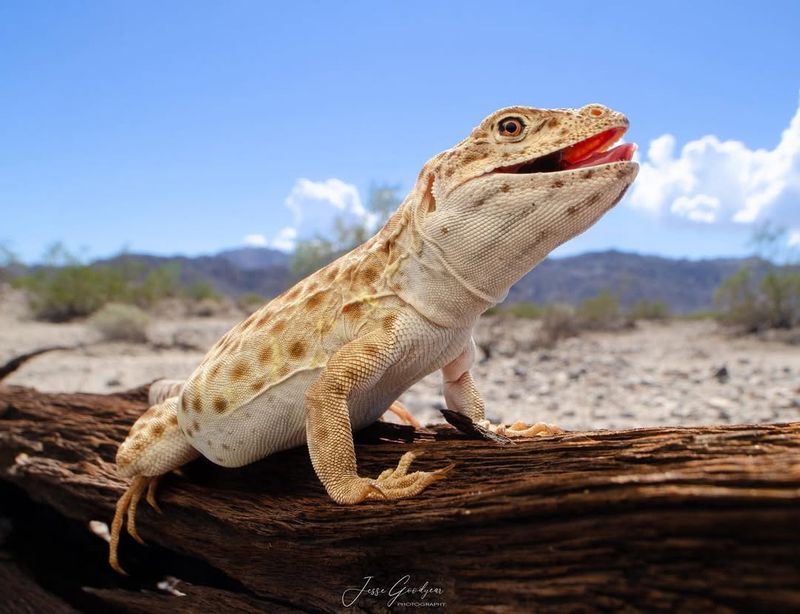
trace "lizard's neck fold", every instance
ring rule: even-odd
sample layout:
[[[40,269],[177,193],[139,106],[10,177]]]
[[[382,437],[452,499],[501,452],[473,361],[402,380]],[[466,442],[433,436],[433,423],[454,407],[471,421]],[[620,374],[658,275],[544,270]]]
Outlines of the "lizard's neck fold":
[[[477,287],[452,267],[436,243],[426,236],[419,223],[420,208],[407,201],[398,212],[398,219],[392,223],[400,225],[392,228],[392,257],[386,271],[389,288],[422,315],[439,326],[450,328],[470,327],[486,309],[506,298],[507,290],[496,296],[488,293]]]

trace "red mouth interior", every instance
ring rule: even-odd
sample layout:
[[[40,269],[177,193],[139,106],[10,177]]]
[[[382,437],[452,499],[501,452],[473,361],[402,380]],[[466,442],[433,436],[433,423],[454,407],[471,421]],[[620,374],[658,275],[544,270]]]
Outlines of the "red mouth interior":
[[[506,167],[499,168],[494,172],[521,174],[562,171],[594,166],[621,161],[630,161],[636,149],[636,144],[628,143],[611,148],[612,145],[620,139],[626,130],[623,126],[606,130],[565,148],[530,161]]]

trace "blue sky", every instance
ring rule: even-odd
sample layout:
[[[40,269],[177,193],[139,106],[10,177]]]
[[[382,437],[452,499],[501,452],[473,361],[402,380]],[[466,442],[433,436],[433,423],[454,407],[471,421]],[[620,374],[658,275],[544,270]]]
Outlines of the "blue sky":
[[[399,184],[407,192],[425,160],[460,140],[489,112],[511,104],[564,108],[599,101],[626,113],[633,123],[626,140],[638,142],[644,171],[626,200],[585,234],[560,249],[561,255],[608,248],[676,256],[700,257],[745,254],[752,224],[769,219],[800,232],[800,114],[794,121],[800,100],[800,3],[624,2],[517,3],[437,2],[81,2],[7,1],[0,4],[0,241],[31,262],[57,239],[91,257],[109,255],[123,248],[162,254],[211,252],[249,242],[288,246],[294,234],[322,230],[336,212],[363,216],[362,203],[372,182]]]

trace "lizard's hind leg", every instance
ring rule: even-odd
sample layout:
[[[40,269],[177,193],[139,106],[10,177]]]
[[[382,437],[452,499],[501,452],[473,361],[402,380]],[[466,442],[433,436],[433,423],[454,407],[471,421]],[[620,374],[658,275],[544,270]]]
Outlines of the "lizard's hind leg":
[[[177,407],[178,397],[172,397],[150,408],[134,424],[128,436],[119,448],[116,459],[119,476],[133,478],[129,487],[117,502],[114,518],[112,522],[108,564],[119,573],[126,574],[118,562],[118,548],[121,529],[127,517],[126,530],[137,542],[143,543],[136,528],[136,511],[142,496],[155,509],[160,511],[155,500],[155,490],[160,477],[196,458],[200,454],[189,443],[178,426],[177,417]]]

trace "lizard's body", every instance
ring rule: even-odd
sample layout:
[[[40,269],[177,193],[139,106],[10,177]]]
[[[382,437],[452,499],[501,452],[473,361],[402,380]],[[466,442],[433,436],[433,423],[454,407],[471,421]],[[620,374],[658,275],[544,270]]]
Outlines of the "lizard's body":
[[[128,513],[128,529],[135,538],[135,508],[146,486],[151,503],[155,478],[201,455],[218,464],[234,468],[307,442],[314,468],[332,498],[341,503],[356,503],[367,498],[413,496],[444,475],[444,471],[406,473],[413,456],[406,453],[398,466],[375,479],[358,477],[351,431],[372,424],[409,386],[433,371],[442,368],[447,406],[477,422],[484,419],[484,406],[469,373],[474,354],[471,330],[481,313],[504,297],[509,287],[555,247],[589,227],[620,198],[635,177],[637,166],[630,161],[634,146],[624,145],[602,154],[628,127],[625,117],[596,104],[577,110],[539,110],[521,106],[502,110],[487,117],[466,140],[428,161],[410,195],[376,236],[263,306],[219,340],[178,393],[151,407],[135,424],[116,457],[121,475],[135,478],[130,490],[120,499],[112,532],[111,564],[118,569],[116,547],[123,516]],[[542,424],[514,433],[527,435],[550,431]]]

